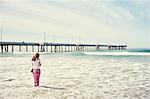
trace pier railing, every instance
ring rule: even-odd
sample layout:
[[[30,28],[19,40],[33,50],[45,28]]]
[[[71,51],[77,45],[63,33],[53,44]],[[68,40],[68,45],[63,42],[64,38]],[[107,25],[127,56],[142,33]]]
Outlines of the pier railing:
[[[42,43],[26,42],[0,42],[0,52],[16,52],[14,51],[21,52],[67,52],[80,51],[84,51],[99,50],[125,50],[127,46],[128,45],[105,45],[89,44],[72,44],[56,43],[50,43],[46,42]]]

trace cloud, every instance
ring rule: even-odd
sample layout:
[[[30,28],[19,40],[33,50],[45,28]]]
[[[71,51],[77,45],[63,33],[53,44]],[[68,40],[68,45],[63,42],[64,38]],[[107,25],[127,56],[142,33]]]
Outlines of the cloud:
[[[147,6],[146,0],[140,4],[139,1],[129,1],[123,0],[125,1],[107,0],[108,1],[101,0],[89,1],[91,0],[74,1],[76,0],[69,1],[65,0],[65,1],[58,0],[53,1],[45,0],[46,1],[38,0],[3,0],[3,3],[0,3],[0,23],[2,23],[6,29],[22,33],[26,32],[41,35],[41,33],[45,32],[49,35],[53,34],[58,35],[61,42],[66,38],[66,42],[70,38],[75,38],[70,42],[77,42],[76,38],[81,37],[83,41],[82,42],[88,43],[92,42],[95,43],[99,42],[110,43],[127,43],[132,46],[142,46],[143,42],[147,44],[148,40],[148,28],[149,24],[146,22],[150,20],[149,14],[146,10]],[[135,36],[134,41],[132,40]],[[138,45],[141,41],[142,43]],[[148,45],[143,45],[146,46]]]

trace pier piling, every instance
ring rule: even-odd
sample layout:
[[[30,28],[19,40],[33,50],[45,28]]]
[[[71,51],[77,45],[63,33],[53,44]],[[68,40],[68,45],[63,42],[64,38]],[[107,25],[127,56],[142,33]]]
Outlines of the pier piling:
[[[35,52],[35,47],[37,50],[37,52],[49,52],[49,48],[50,50],[50,52],[67,52],[80,51],[84,51],[99,50],[126,50],[127,45],[102,45],[86,44],[63,44],[59,43],[61,44],[55,43],[44,43],[42,44],[38,43],[34,43],[18,42],[0,42],[0,46],[2,54],[4,52],[9,52],[9,46],[11,46],[12,50],[11,48],[11,52],[12,52],[16,51],[15,46],[18,46],[19,48],[19,52],[20,52],[24,51],[22,50],[22,46],[25,46],[25,52],[32,51],[30,52]]]

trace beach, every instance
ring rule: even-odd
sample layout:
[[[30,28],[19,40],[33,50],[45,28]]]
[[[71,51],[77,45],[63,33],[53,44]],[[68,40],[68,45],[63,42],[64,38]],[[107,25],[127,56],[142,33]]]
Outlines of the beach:
[[[150,99],[150,10],[150,0],[0,0],[0,99]],[[40,53],[40,61],[38,59]],[[40,73],[40,79],[38,78]]]
[[[40,82],[40,86],[39,89],[35,89],[33,83],[34,82],[32,73],[30,72],[32,67],[31,63],[31,59],[34,53],[6,53],[0,54],[0,99],[150,99],[150,63],[149,58],[150,60],[149,52],[148,55],[143,54],[137,55],[133,55],[130,53],[125,55],[124,54],[105,55],[103,52],[103,55],[97,55],[90,53],[90,55],[86,53],[82,52],[70,52],[66,53],[44,53],[40,55],[41,60],[42,62]]]

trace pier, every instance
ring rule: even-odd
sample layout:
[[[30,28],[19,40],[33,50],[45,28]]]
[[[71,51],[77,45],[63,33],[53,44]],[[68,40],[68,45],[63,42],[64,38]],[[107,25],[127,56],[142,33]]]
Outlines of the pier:
[[[55,43],[50,43],[46,42],[42,43],[24,42],[0,42],[0,51],[1,53],[6,52],[68,52],[83,51],[105,50],[125,50],[127,46],[128,45],[105,45],[89,44],[71,44]]]

